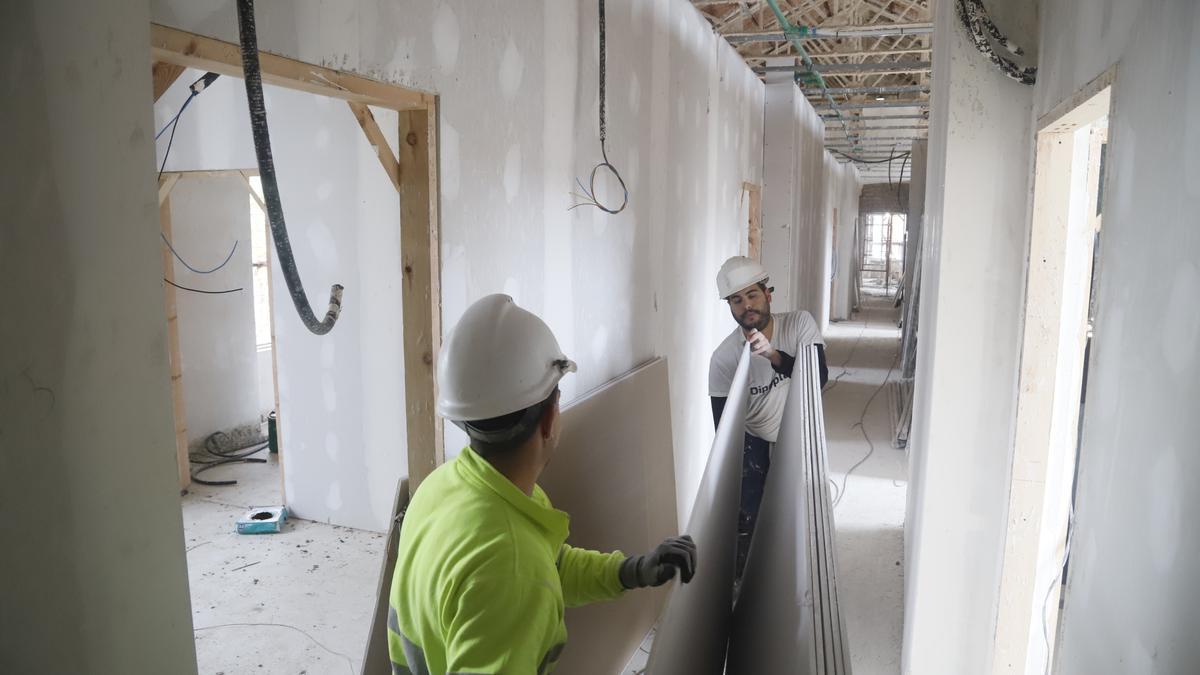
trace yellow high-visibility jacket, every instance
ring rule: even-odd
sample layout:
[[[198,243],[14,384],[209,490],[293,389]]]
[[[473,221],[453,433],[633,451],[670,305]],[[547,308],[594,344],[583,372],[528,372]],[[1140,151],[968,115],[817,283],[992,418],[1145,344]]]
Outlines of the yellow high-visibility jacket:
[[[567,546],[569,515],[554,508],[539,486],[530,498],[468,446],[456,459],[436,469],[417,489],[404,516],[391,589],[388,627],[389,650],[394,673],[421,675],[464,673],[487,675],[541,675],[552,670],[567,642],[563,608],[619,597],[624,591],[617,573],[626,556],[619,551],[606,554]]]

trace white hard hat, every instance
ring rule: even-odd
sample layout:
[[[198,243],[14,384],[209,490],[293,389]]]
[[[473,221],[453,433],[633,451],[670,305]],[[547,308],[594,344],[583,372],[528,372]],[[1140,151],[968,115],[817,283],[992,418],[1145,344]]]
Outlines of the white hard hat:
[[[742,290],[761,282],[765,282],[769,275],[761,264],[745,256],[735,256],[728,259],[721,267],[717,275],[717,283],[720,299],[725,299]]]
[[[488,420],[529,408],[548,399],[565,373],[576,371],[576,364],[565,357],[549,327],[538,317],[516,305],[511,297],[500,293],[483,297],[468,308],[442,345],[437,362],[437,413],[451,421],[460,422]]]

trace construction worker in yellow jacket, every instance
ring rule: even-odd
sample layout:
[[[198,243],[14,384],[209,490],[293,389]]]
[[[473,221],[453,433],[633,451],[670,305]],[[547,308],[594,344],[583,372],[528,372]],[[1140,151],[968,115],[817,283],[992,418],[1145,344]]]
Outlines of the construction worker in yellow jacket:
[[[569,515],[555,509],[536,481],[556,449],[559,427],[559,380],[574,369],[546,324],[504,295],[490,295],[472,304],[446,339],[437,363],[438,413],[464,429],[472,441],[458,457],[435,470],[417,489],[404,516],[391,590],[388,635],[393,672],[413,675],[462,673],[520,675],[550,673],[566,646],[564,608],[618,597],[627,589],[663,585],[678,573],[684,583],[691,579],[696,566],[696,548],[690,537],[669,538],[648,554],[628,557],[619,551],[604,554],[567,545]]]

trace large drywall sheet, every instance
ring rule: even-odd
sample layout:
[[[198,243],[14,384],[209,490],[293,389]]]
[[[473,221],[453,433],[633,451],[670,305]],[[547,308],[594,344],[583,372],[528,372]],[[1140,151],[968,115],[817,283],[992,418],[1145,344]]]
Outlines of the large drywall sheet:
[[[565,351],[580,364],[580,372],[562,383],[566,403],[658,354],[669,357],[678,513],[683,522],[693,501],[712,436],[707,395],[707,365],[711,351],[730,328],[727,310],[716,298],[714,276],[723,259],[738,252],[747,228],[737,215],[742,182],[762,183],[763,86],[738,55],[685,0],[611,0],[607,1],[608,153],[630,188],[629,208],[614,217],[588,207],[570,210],[575,177],[585,178],[600,158],[597,123],[598,30],[596,2],[552,0],[493,3],[447,0],[300,3],[266,0],[257,4],[260,48],[437,93],[440,98],[441,277],[444,327],[452,327],[471,302],[488,293],[505,292],[549,322]],[[157,22],[236,42],[235,12],[228,0],[154,0],[151,13]],[[313,270],[313,289],[333,281],[325,271],[302,259],[302,271]],[[467,443],[454,426],[446,425],[448,455]],[[392,440],[402,454],[403,434]]]
[[[832,242],[830,256],[832,263],[829,276],[833,281],[829,303],[828,320],[846,320],[850,318],[853,298],[852,288],[854,272],[855,222],[859,215],[859,196],[863,187],[858,171],[852,163],[839,162],[832,153],[826,152],[824,158],[826,176],[825,180],[826,208],[832,223]],[[822,320],[823,327],[827,324]]]
[[[831,295],[831,282],[835,274],[834,243],[837,236],[837,255],[848,260],[853,219],[858,213],[858,193],[861,188],[857,172],[852,166],[837,164],[824,149],[824,123],[790,78],[779,82],[769,82],[766,86],[763,209],[763,260],[775,289],[773,308],[777,311],[805,310],[810,312],[821,328],[826,327],[833,310],[840,319],[849,314],[848,275],[836,298]],[[832,219],[835,207],[838,212],[838,223]]]
[[[910,451],[910,482],[908,497],[904,643],[903,672],[929,675],[986,672],[990,665],[1007,504],[1024,269],[1032,140],[1031,125],[1032,90],[1007,78],[973,47],[955,18],[954,3],[937,4],[935,59],[923,252],[917,371]],[[1016,2],[989,6],[996,21],[1032,54],[1037,50],[1028,44],[1037,33],[1034,2]]]
[[[171,242],[178,254],[196,269],[211,270],[233,253],[222,268],[210,274],[196,274],[174,258],[174,279],[179,285],[206,290],[243,289],[239,292],[216,295],[177,291],[177,306],[183,389],[189,444],[198,444],[214,432],[259,423],[261,414],[258,354],[256,349],[250,231],[250,198],[241,176],[185,177],[171,191]]]
[[[1200,396],[1200,317],[1195,296],[1200,285],[1200,233],[1193,210],[1200,195],[1200,130],[1194,113],[1200,108],[1200,6],[1188,0],[1145,2],[1052,0],[1042,3],[1042,58],[1034,98],[1035,114],[1043,115],[1114,64],[1118,64],[1110,128],[1094,343],[1091,355],[1078,480],[1075,527],[1056,672],[1072,675],[1098,672],[1183,673],[1200,672],[1200,645],[1195,638],[1200,619],[1200,593],[1195,572],[1200,566],[1200,528],[1192,516],[1200,506],[1200,420],[1195,413]]]
[[[771,465],[734,613],[726,670],[731,675],[758,675],[764,673],[791,673],[795,675],[849,674],[849,650],[837,595],[836,548],[818,360],[815,348],[806,348],[798,355],[794,386],[790,390],[777,443],[773,446]]]
[[[748,397],[749,348],[745,346],[732,382],[729,397],[708,458],[700,487],[685,532],[693,538],[697,546],[697,562],[695,575],[689,584],[673,581],[671,595],[660,619],[645,672],[649,675],[718,675],[724,671],[726,649],[732,618],[732,611],[744,428]]]
[[[5,149],[0,158],[0,282],[6,290],[0,342],[0,576],[4,579],[0,615],[0,669],[10,673],[154,674],[196,673],[175,458],[158,213],[152,170],[153,154],[145,4],[102,0],[86,3],[44,0],[0,3],[0,40],[8,66],[3,82]]]
[[[630,556],[648,552],[667,537],[678,534],[670,423],[670,404],[667,360],[660,358],[576,400],[562,411],[560,445],[539,481],[557,508],[571,514],[569,545],[601,551],[621,550]],[[557,667],[564,673],[617,673],[624,666],[659,616],[668,588],[632,591],[619,600],[567,609],[565,618],[570,639]]]
[[[310,302],[318,314],[325,310],[330,283],[346,286],[338,326],[326,336],[314,336],[300,323],[278,264],[272,264],[275,327],[280,403],[279,414],[286,501],[297,517],[380,531],[386,530],[396,483],[407,471],[401,324],[400,216],[398,195],[345,102],[267,85],[265,95],[278,181],[295,259]],[[256,167],[242,79],[222,77],[192,102],[181,119],[166,166],[167,170],[224,170]],[[187,86],[202,73],[189,69],[164,95],[154,110],[163,125],[187,97]],[[395,149],[399,121],[394,111],[374,110],[375,118]],[[160,162],[167,145],[165,134],[158,148]]]

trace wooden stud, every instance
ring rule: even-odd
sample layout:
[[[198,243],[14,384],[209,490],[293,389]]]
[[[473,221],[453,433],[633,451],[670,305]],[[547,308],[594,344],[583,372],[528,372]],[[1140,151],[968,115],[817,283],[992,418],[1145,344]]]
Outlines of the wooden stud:
[[[397,191],[401,191],[400,180],[400,172],[398,162],[388,142],[370,109],[367,105],[348,100],[349,106],[356,118],[366,137],[369,144],[374,150],[381,164]]]
[[[171,192],[181,177],[179,173],[165,174],[160,181],[158,195],[158,200],[161,208],[166,202]]]
[[[410,487],[413,491],[444,459],[442,423],[435,411],[435,387],[434,366],[440,344],[440,277],[436,138],[437,134],[437,104],[427,110],[399,112],[399,151],[398,155],[400,184],[403,333],[408,452]]]
[[[743,182],[743,190],[748,196],[748,257],[757,261],[761,261],[762,226],[761,219],[761,186],[748,182]]]
[[[431,94],[404,88],[339,71],[260,51],[260,65],[264,84],[275,85],[338,99],[402,110],[426,109],[435,97]],[[241,54],[239,45],[151,23],[151,52],[156,61],[239,77],[243,76]]]
[[[153,95],[154,102],[157,102],[162,96],[186,69],[184,66],[170,63],[165,63],[156,61],[152,65]]]
[[[175,424],[175,438],[179,485],[181,492],[186,491],[191,482],[187,432],[186,411],[183,396],[181,356],[180,352],[176,289],[169,284],[164,284],[171,382],[172,405]],[[169,197],[160,202],[160,226],[164,236],[171,237],[171,217]],[[170,250],[163,244],[162,252],[163,276],[170,281],[174,281],[174,262]]]

